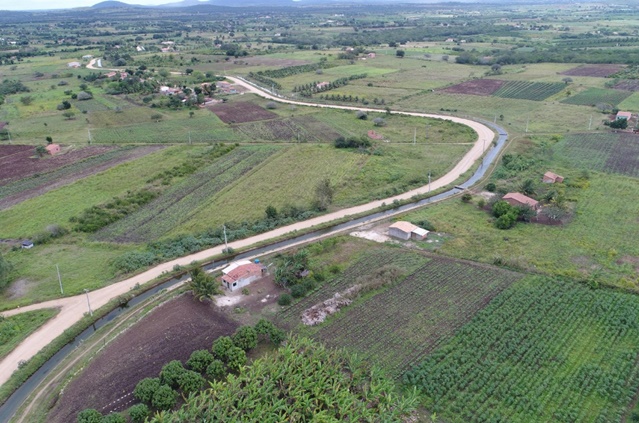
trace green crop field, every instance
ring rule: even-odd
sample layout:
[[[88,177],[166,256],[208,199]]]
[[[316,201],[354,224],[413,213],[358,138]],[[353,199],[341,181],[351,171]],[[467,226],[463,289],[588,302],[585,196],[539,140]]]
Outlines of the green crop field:
[[[624,421],[624,416],[639,387],[639,367],[637,361],[639,349],[639,298],[634,295],[608,290],[593,290],[583,285],[538,277],[530,277],[513,286],[495,299],[468,324],[462,328],[450,342],[440,348],[405,376],[405,382],[418,387],[427,399],[425,406],[452,422],[485,422],[498,421],[521,422],[558,421],[601,422]]]
[[[622,110],[630,111],[635,112],[639,112],[639,93],[635,92],[618,104],[618,108]]]
[[[631,92],[618,90],[595,88],[589,88],[575,95],[562,100],[562,103],[576,105],[580,105],[593,106],[598,103],[606,103],[615,106],[622,102],[632,94]]]
[[[158,238],[179,226],[183,222],[188,220],[194,214],[216,213],[215,209],[199,210],[206,204],[210,203],[212,198],[231,185],[235,183],[244,175],[248,173],[267,159],[271,155],[278,151],[278,147],[268,146],[239,147],[216,160],[205,168],[188,177],[180,183],[176,184],[151,203],[139,210],[104,229],[97,235],[97,239],[104,241],[133,242],[147,242]]]
[[[556,158],[564,167],[574,167],[589,170],[593,170],[630,176],[639,177],[639,136],[631,133],[588,133],[584,134],[572,134],[566,137],[554,147]]]
[[[406,250],[372,247],[362,257],[335,280],[299,303],[283,312],[283,317],[289,324],[299,321],[302,311],[349,287],[374,278],[377,270],[396,266],[404,272],[402,280],[375,295],[365,297],[348,306],[319,326],[302,329],[304,333],[308,333],[330,346],[347,348],[365,359],[378,364],[395,377],[399,377],[407,369],[447,339],[489,301],[521,276],[512,272],[438,257],[426,258]]]
[[[509,81],[494,93],[491,95],[498,97],[505,98],[529,100],[540,101],[544,100],[549,97],[558,93],[564,89],[566,85],[562,83],[548,83],[521,81]]]
[[[58,309],[44,309],[24,313],[9,317],[4,317],[0,318],[0,359],[2,359],[16,347],[26,338],[35,331],[47,321],[58,313]]]

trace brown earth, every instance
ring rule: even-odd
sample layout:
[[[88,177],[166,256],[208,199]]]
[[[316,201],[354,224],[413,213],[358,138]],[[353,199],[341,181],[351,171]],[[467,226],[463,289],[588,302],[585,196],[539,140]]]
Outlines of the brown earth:
[[[439,90],[439,91],[452,94],[467,94],[472,95],[487,96],[491,95],[504,85],[505,81],[485,79],[477,79],[468,81]]]
[[[94,408],[105,414],[114,411],[122,411],[136,402],[131,393],[139,381],[146,377],[157,377],[163,365],[175,359],[185,362],[193,351],[199,349],[209,349],[213,341],[220,336],[232,334],[239,325],[209,302],[198,302],[189,294],[185,294],[160,306],[105,347],[95,359],[83,370],[81,374],[65,387],[47,417],[49,423],[62,423],[75,422],[77,413],[86,408]]]
[[[40,186],[11,195],[5,197],[0,199],[0,210],[5,209],[24,201],[41,195],[50,191],[72,183],[76,181],[103,171],[122,163],[137,159],[165,147],[156,145],[141,147],[130,150],[128,153],[90,168],[79,171],[67,176],[56,179],[54,182],[48,181],[44,181]]]
[[[278,115],[263,108],[253,103],[245,102],[239,102],[235,103],[226,103],[218,104],[208,107],[215,114],[224,122],[228,124],[233,123],[251,122],[255,121],[273,119],[278,117]]]
[[[36,174],[48,172],[83,159],[101,154],[111,150],[117,147],[107,146],[90,146],[78,149],[72,149],[52,157],[47,155],[39,159],[35,154],[34,146],[10,145],[2,145],[0,148],[0,187],[14,181]]]
[[[625,67],[623,65],[609,64],[601,64],[599,65],[585,65],[576,67],[568,70],[561,73],[563,75],[574,76],[597,77],[605,77],[617,73]]]
[[[621,90],[630,91],[634,92],[639,91],[639,80],[623,80],[615,84],[613,88]]]

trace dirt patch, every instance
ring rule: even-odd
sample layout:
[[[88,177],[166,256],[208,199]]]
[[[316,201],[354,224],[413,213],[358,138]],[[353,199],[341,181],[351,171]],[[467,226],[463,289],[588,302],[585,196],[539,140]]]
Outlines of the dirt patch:
[[[218,104],[208,107],[215,114],[224,122],[228,124],[233,123],[240,123],[257,121],[262,120],[274,119],[278,117],[278,115],[263,108],[253,103],[247,102],[238,102],[234,103],[228,103]]]
[[[26,146],[2,145],[0,148],[0,187],[12,182],[30,176],[48,172],[86,158],[102,154],[118,147],[106,146],[91,146],[77,149],[67,148],[64,153],[54,156],[46,156],[42,158],[35,157],[35,151],[33,146]]]
[[[119,156],[107,161],[63,177],[57,178],[53,181],[43,180],[41,185],[35,187],[0,199],[0,210],[6,209],[26,200],[42,195],[45,193],[106,170],[119,164],[140,158],[165,147],[163,146],[146,146],[129,150],[126,154]]]
[[[483,96],[487,96],[491,95],[499,89],[505,84],[505,81],[484,79],[474,80],[468,81],[438,90],[441,92],[452,94],[465,94]]]
[[[639,257],[626,255],[621,258],[617,260],[617,264],[622,265],[626,264],[630,265],[634,268],[635,272],[639,272]]]
[[[613,88],[621,90],[636,92],[639,91],[639,80],[622,80],[615,84]]]
[[[214,340],[220,336],[232,334],[238,328],[238,323],[232,320],[209,302],[203,303],[194,300],[190,295],[186,294],[158,307],[151,313],[104,348],[98,356],[72,381],[63,390],[47,418],[47,422],[56,423],[74,422],[78,412],[86,408],[95,408],[104,413],[126,409],[136,401],[131,394],[138,381],[146,377],[156,377],[164,364],[174,359],[186,361],[193,350],[210,348]]]
[[[32,285],[31,281],[22,278],[13,282],[7,289],[5,296],[7,300],[13,300],[21,298],[27,294],[30,290]]]
[[[359,289],[359,285],[355,285],[342,293],[335,293],[334,296],[322,302],[311,307],[303,312],[301,317],[303,325],[311,326],[319,324],[325,321],[326,318],[333,314],[337,313],[340,309],[349,305],[352,303],[351,296],[357,293]]]
[[[374,230],[368,231],[355,231],[350,233],[350,235],[359,238],[370,240],[376,242],[383,243],[391,240],[390,238],[382,233],[380,233]]]
[[[224,290],[225,295],[221,297],[216,297],[216,302],[222,311],[232,311],[239,308],[250,316],[261,316],[263,310],[277,304],[277,300],[280,294],[287,291],[279,286],[274,282],[274,275],[268,275],[251,283],[247,287],[249,294],[245,295],[239,290],[232,292]],[[241,318],[243,324],[253,324],[255,323],[251,317],[245,319],[243,315]]]
[[[561,73],[562,75],[575,76],[598,77],[605,77],[617,73],[625,67],[623,65],[607,64],[601,64],[599,65],[585,65],[570,69]]]

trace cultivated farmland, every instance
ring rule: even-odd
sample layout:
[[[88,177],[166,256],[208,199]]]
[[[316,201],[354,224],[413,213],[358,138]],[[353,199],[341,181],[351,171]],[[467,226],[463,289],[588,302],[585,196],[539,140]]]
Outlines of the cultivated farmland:
[[[330,126],[317,120],[311,116],[300,116],[298,117],[270,120],[266,122],[262,121],[252,122],[234,126],[235,130],[241,133],[241,136],[246,138],[252,142],[269,141],[323,142],[331,142],[342,135]]]
[[[487,422],[494,421],[527,422],[551,421],[564,422],[621,422],[639,387],[639,323],[639,298],[633,295],[607,290],[593,290],[583,285],[538,277],[528,277],[525,281],[515,284],[496,299],[456,334],[455,338],[438,350],[405,376],[405,381],[420,388],[427,399],[426,406],[452,422]]]
[[[620,90],[630,91],[634,92],[639,91],[639,80],[619,80],[614,86],[615,89]]]
[[[332,346],[345,347],[380,365],[396,377],[431,351],[441,342],[449,337],[500,292],[522,276],[518,274],[490,267],[437,257],[427,257],[415,252],[379,248],[366,253],[340,276],[317,292],[282,313],[282,319],[291,327],[299,320],[303,310],[352,286],[374,278],[377,270],[391,267],[403,270],[405,279],[375,295],[347,307],[313,331],[313,336]]]
[[[226,103],[210,106],[209,109],[219,117],[224,123],[241,123],[272,119],[277,118],[276,114],[261,107],[253,103],[247,102],[236,102],[234,103]]]
[[[639,178],[639,135],[628,133],[587,133],[566,136],[563,140],[554,147],[557,157],[564,165],[579,168],[620,174]]]
[[[541,101],[561,91],[565,88],[565,84],[561,83],[548,83],[521,81],[508,81],[500,88],[493,93],[494,96],[504,98],[528,100]]]
[[[631,92],[627,91],[609,89],[593,88],[588,88],[588,89],[568,98],[562,100],[562,103],[576,105],[594,106],[598,103],[606,103],[615,106],[631,95]]]
[[[597,65],[584,65],[573,68],[560,73],[563,75],[574,76],[597,77],[606,77],[614,74],[618,72],[624,68],[624,65],[608,64],[601,64]]]
[[[505,83],[506,81],[485,79],[480,79],[476,80],[471,80],[439,90],[450,94],[466,94],[483,96],[487,96],[491,95],[500,89]]]

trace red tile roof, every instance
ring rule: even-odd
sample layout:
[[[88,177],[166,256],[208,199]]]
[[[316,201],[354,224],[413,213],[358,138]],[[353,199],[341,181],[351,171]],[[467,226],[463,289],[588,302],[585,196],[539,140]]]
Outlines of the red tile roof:
[[[518,203],[527,205],[533,208],[537,208],[539,203],[538,201],[526,196],[523,194],[515,192],[516,193],[508,193],[504,195],[503,200],[513,200]]]
[[[244,277],[256,275],[261,275],[262,270],[263,266],[260,264],[252,263],[244,264],[235,268],[229,272],[223,275],[222,278],[225,281],[234,282]]]

